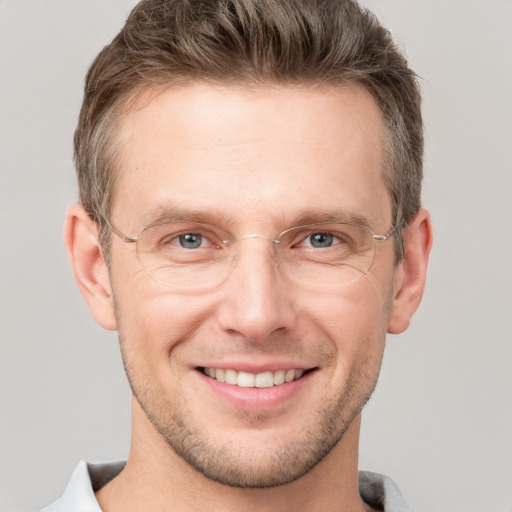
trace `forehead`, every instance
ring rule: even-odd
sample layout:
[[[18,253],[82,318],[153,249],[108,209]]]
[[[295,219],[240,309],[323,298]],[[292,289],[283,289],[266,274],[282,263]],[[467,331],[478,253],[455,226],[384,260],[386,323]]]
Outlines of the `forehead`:
[[[121,215],[133,226],[148,220],[148,212],[157,211],[171,204],[183,209],[218,211],[224,218],[263,217],[281,217],[296,216],[301,209],[312,210],[347,209],[368,217],[390,210],[390,201],[382,179],[383,153],[383,124],[380,110],[370,94],[360,87],[323,88],[262,86],[254,88],[215,86],[204,84],[189,84],[143,94],[120,122],[120,138],[121,146],[112,215]]]

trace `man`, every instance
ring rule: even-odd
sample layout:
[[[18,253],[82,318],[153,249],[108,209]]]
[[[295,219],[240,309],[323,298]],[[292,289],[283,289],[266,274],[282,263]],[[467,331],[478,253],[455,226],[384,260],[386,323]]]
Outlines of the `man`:
[[[419,206],[422,171],[422,128],[419,91],[412,72],[376,19],[352,1],[246,0],[146,0],[135,8],[119,35],[100,53],[88,73],[83,106],[74,140],[81,203],[68,209],[64,240],[81,291],[96,322],[106,329],[118,330],[123,361],[133,393],[131,446],[127,463],[78,466],[63,497],[44,511],[219,510],[410,511],[392,481],[380,475],[356,472],[361,411],[377,382],[387,333],[404,332],[421,299],[432,236],[429,214]]]

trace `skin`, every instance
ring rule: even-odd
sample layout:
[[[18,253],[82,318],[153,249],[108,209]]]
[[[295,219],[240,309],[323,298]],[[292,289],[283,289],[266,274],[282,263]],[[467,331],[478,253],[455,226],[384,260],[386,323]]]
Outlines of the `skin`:
[[[132,443],[126,469],[96,494],[105,511],[158,510],[258,510],[365,511],[357,486],[357,453],[361,410],[377,382],[387,332],[398,333],[405,330],[421,299],[432,236],[429,214],[422,209],[404,232],[405,258],[395,267],[392,240],[378,245],[374,264],[365,277],[336,288],[322,286],[306,287],[290,281],[274,258],[271,244],[263,238],[244,239],[231,274],[221,285],[198,294],[169,288],[150,278],[141,268],[134,246],[113,236],[110,276],[97,243],[97,228],[78,204],[69,209],[64,237],[77,280],[95,320],[106,329],[119,329],[123,359],[134,394],[132,412]],[[383,125],[376,101],[362,88],[329,89],[262,87],[254,89],[192,84],[145,95],[121,123],[122,150],[111,221],[125,235],[137,235],[152,219],[151,212],[171,206],[205,215],[238,238],[250,232],[274,238],[306,210],[325,213],[341,210],[366,217],[375,233],[385,234],[392,228],[391,199],[382,181]],[[269,391],[237,390],[236,404],[210,385],[197,366],[258,370],[285,367],[315,369],[277,400],[268,400]]]

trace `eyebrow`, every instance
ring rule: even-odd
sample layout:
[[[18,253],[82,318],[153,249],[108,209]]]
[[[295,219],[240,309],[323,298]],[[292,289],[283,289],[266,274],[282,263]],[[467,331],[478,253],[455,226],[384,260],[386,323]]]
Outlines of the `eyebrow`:
[[[368,217],[360,213],[350,209],[341,209],[329,210],[309,209],[301,210],[293,219],[293,225],[296,226],[321,223],[323,224],[334,223],[346,223],[359,225],[372,228],[373,224]]]
[[[199,210],[187,209],[172,203],[165,204],[145,213],[140,219],[140,223],[143,229],[160,224],[178,222],[189,222],[225,226],[232,226],[240,223],[238,219],[234,219],[217,209]],[[286,222],[283,215],[281,221],[286,228],[310,224],[343,223],[347,223],[360,225],[372,228],[373,224],[368,217],[351,209],[344,209],[341,208],[333,210],[311,209],[305,209],[301,210],[294,215]]]
[[[229,218],[217,209],[201,210],[194,210],[184,208],[172,203],[166,203],[166,204],[153,209],[143,214],[140,220],[140,225],[145,229],[152,226],[164,223],[183,222],[189,222],[205,224],[229,224]]]

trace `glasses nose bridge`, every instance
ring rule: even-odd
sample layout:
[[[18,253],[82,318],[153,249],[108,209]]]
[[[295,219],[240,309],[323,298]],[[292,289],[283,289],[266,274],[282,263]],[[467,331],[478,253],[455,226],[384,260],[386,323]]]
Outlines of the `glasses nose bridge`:
[[[280,240],[271,238],[265,235],[260,234],[256,233],[248,233],[239,238],[228,240],[222,242],[229,247],[231,246],[234,250],[234,254],[232,254],[232,264],[238,262],[240,256],[239,243],[240,242],[247,240],[260,238],[267,241],[271,243],[271,245],[275,250],[274,252],[275,264],[279,264],[281,261],[281,257],[280,253],[277,249],[282,242]]]
[[[237,239],[232,240],[233,243],[235,243],[248,239],[261,238],[270,242],[275,245],[281,243],[280,240],[274,239],[271,238],[261,234],[255,233],[248,233],[250,234],[246,234],[241,237]]]

